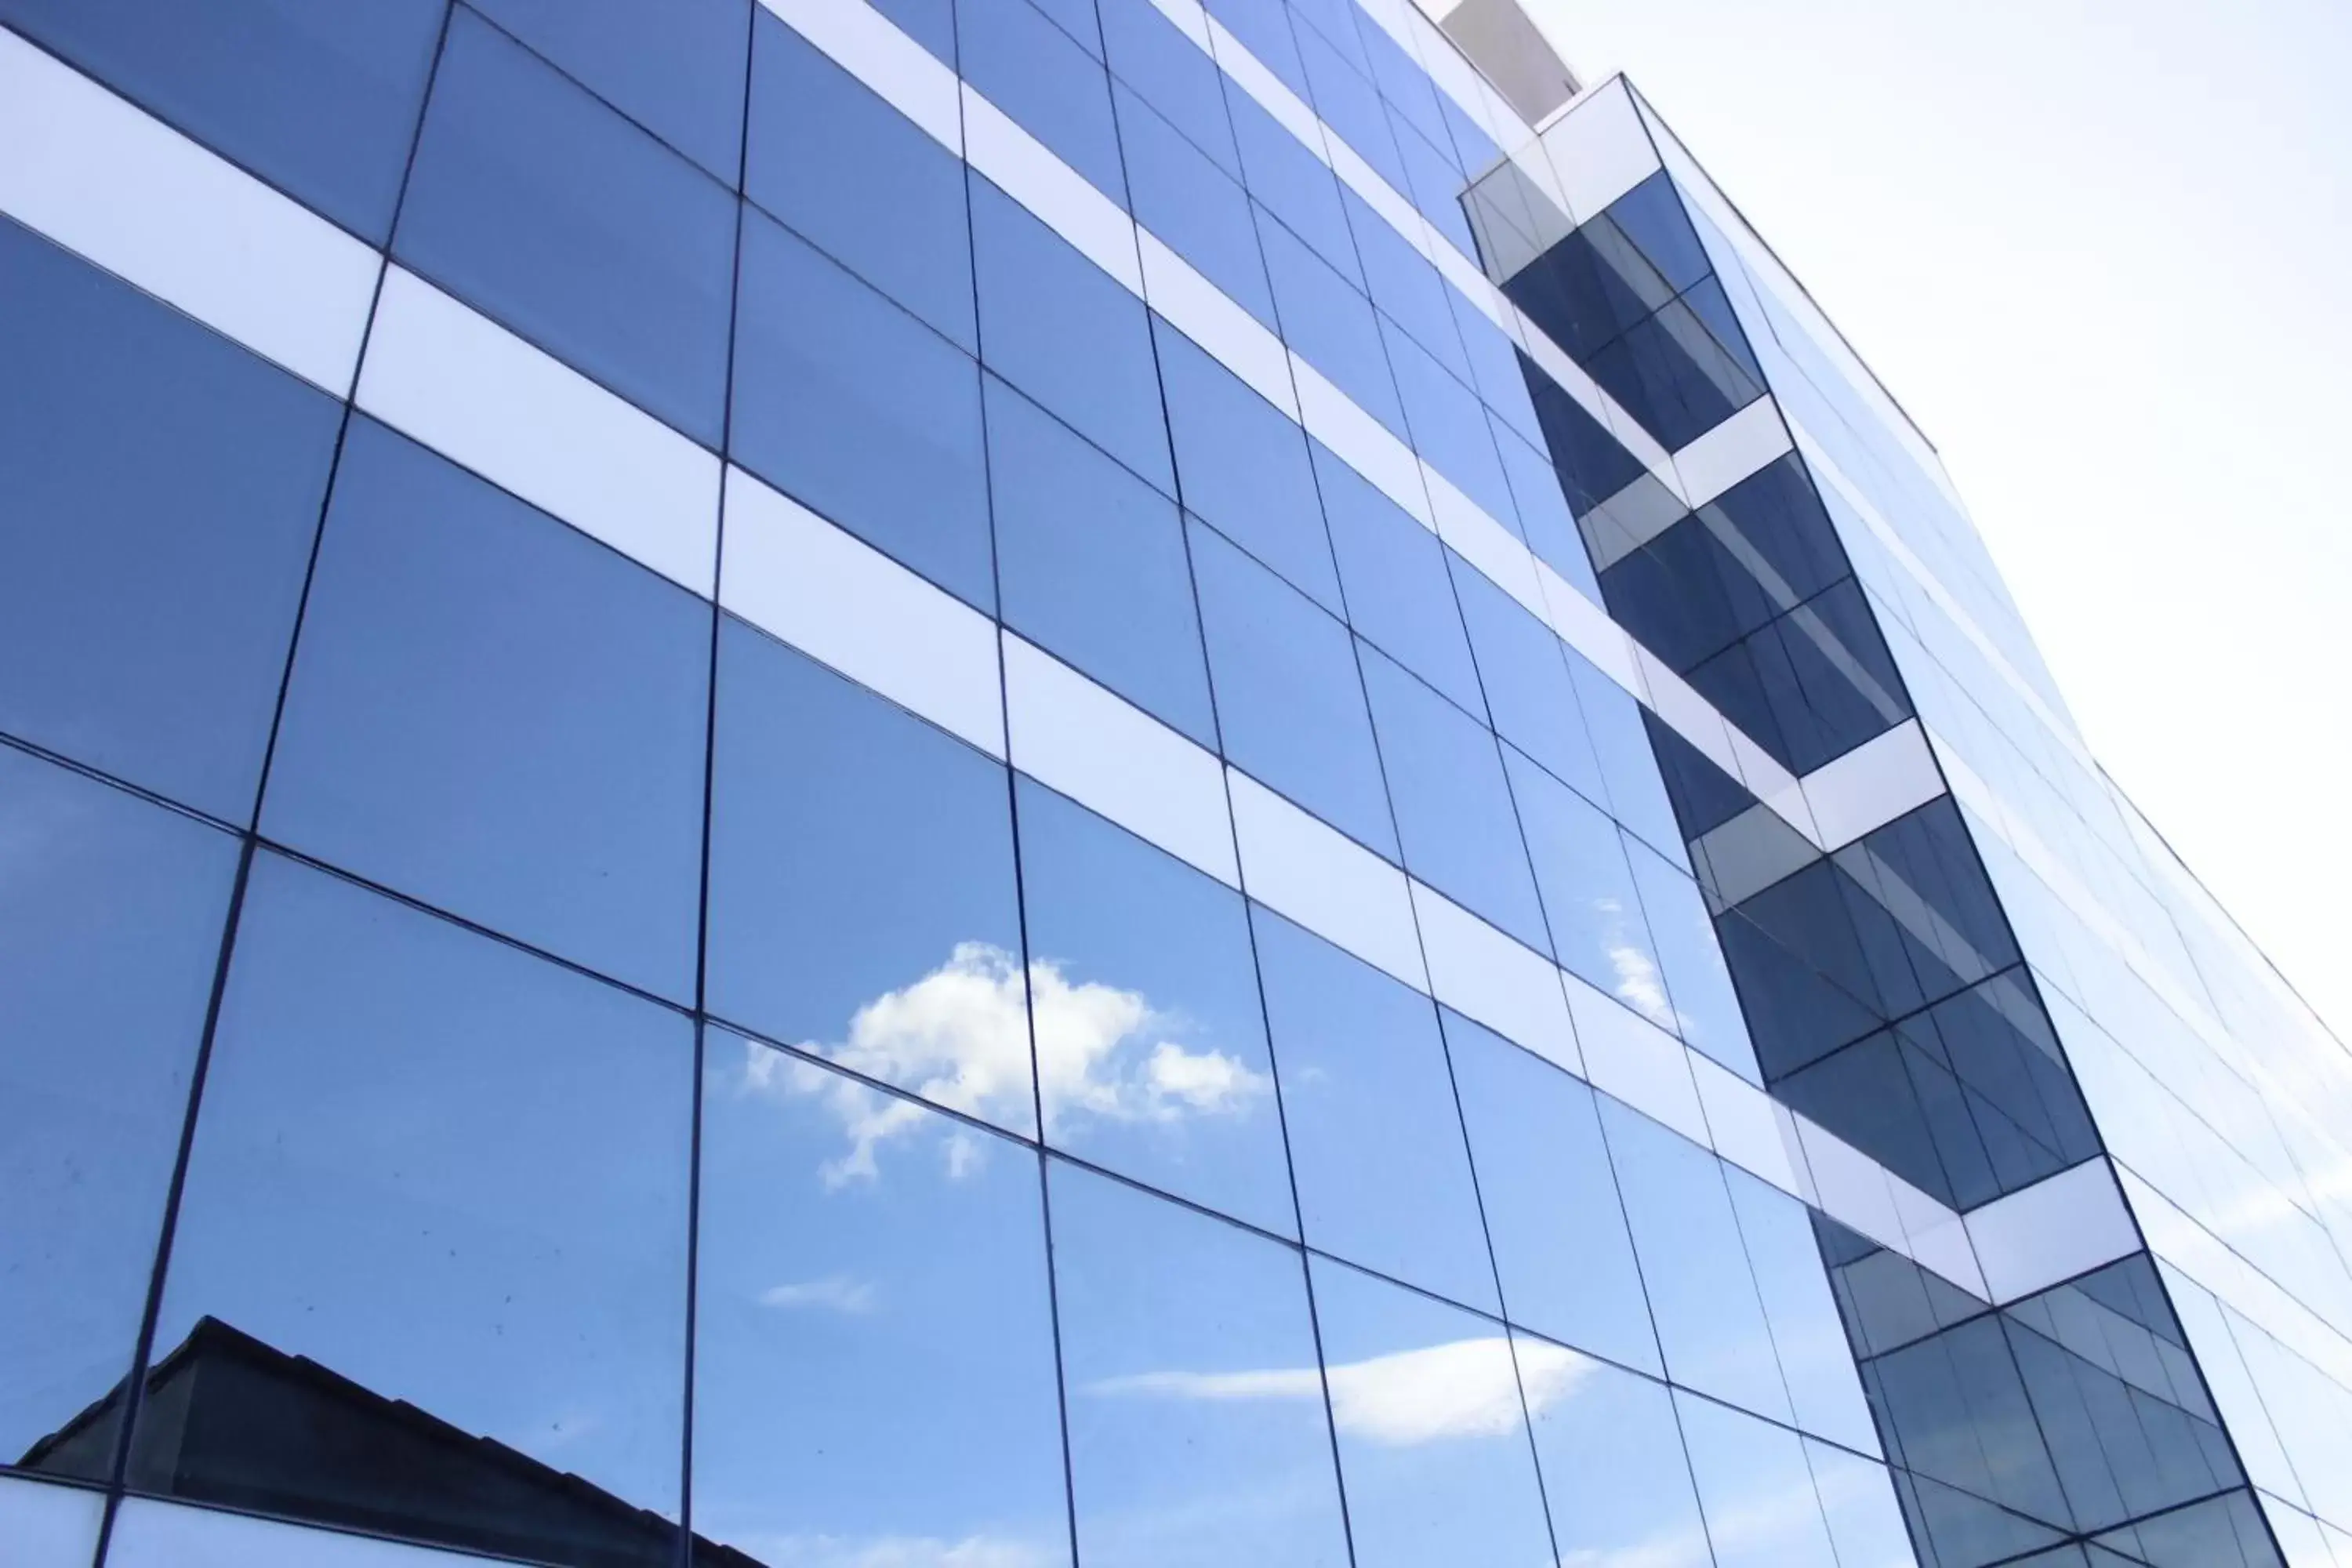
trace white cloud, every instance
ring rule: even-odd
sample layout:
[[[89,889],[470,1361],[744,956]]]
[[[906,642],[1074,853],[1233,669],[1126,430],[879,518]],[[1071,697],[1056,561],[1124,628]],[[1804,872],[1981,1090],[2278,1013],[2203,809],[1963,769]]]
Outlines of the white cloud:
[[[1391,1447],[1509,1434],[1521,1420],[1521,1389],[1528,1410],[1538,1415],[1570,1395],[1592,1364],[1576,1352],[1540,1342],[1521,1342],[1516,1376],[1509,1341],[1499,1335],[1463,1340],[1334,1365],[1328,1371],[1330,1407],[1339,1433]],[[1088,1394],[1216,1402],[1315,1399],[1323,1394],[1324,1383],[1312,1367],[1220,1373],[1156,1372],[1109,1379],[1087,1385]]]
[[[1047,1568],[1067,1563],[1066,1547],[997,1536],[973,1535],[952,1541],[936,1537],[898,1536],[847,1537],[826,1534],[736,1534],[730,1543],[773,1568]]]
[[[877,1300],[877,1289],[871,1282],[836,1274],[814,1279],[777,1285],[761,1292],[758,1299],[762,1305],[785,1309],[809,1308],[854,1315],[871,1311]]]
[[[1073,984],[1054,961],[1033,963],[1025,979],[1015,957],[990,944],[964,943],[939,969],[857,1009],[843,1043],[804,1045],[804,1050],[992,1124],[1026,1129],[1033,1120],[1030,1024],[1034,1015],[1036,1060],[1048,1135],[1063,1134],[1082,1120],[1168,1124],[1188,1117],[1242,1115],[1272,1090],[1269,1078],[1223,1050],[1193,1050],[1168,1037],[1181,1032],[1181,1021],[1155,1010],[1141,993],[1090,981]],[[828,1186],[876,1176],[877,1149],[925,1124],[924,1111],[909,1103],[758,1046],[749,1046],[743,1088],[746,1093],[823,1099],[843,1128],[850,1148],[821,1169]],[[950,1177],[967,1173],[983,1154],[984,1142],[961,1131],[949,1135],[942,1151]]]

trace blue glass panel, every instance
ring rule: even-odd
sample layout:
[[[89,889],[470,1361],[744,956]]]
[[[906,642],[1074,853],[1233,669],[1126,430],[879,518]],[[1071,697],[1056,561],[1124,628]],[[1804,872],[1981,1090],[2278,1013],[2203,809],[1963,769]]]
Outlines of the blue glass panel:
[[[1673,1027],[1675,1017],[1620,831],[1607,816],[1507,744],[1504,756],[1558,960],[1566,968],[1661,1026]]]
[[[1510,1338],[1502,1325],[1317,1257],[1310,1269],[1357,1568],[1429,1568],[1457,1563],[1538,1564],[1552,1559]]]
[[[1518,532],[1514,502],[1485,413],[1474,395],[1391,321],[1382,317],[1380,326],[1415,450],[1507,530]]]
[[[1008,791],[1003,766],[731,618],[722,624],[711,813],[708,1007],[716,1015],[970,1115],[1034,1136],[1035,1127]],[[847,1126],[835,1158],[846,1173],[868,1173],[900,1135],[897,1120],[880,1116]]]
[[[1346,1568],[1349,1561],[1303,1268],[1296,1250],[1055,1160],[1048,1163],[1055,1271],[1078,1552],[1089,1568],[1213,1563],[1244,1568]]]
[[[1388,100],[1401,110],[1433,141],[1444,141],[1442,124],[1436,118],[1434,100],[1439,96],[1418,62],[1387,30],[1376,25],[1359,29],[1372,79]]]
[[[1760,1087],[1762,1079],[1738,1002],[1703,899],[1694,880],[1639,841],[1629,841],[1625,847],[1673,1005],[1673,1026],[1686,1042]]]
[[[395,253],[424,274],[707,446],[720,444],[737,203],[709,176],[462,7],[453,14],[394,242]]]
[[[1407,426],[1375,317],[1369,301],[1279,224],[1260,221],[1261,238],[1286,342],[1338,387],[1402,439]]]
[[[1309,444],[1351,623],[1360,634],[1473,713],[1485,712],[1476,670],[1449,576],[1444,550],[1433,532],[1320,445]]]
[[[1915,1568],[1917,1561],[1886,1467],[1808,1438],[1803,1447],[1841,1568]]]
[[[1350,190],[1343,196],[1371,300],[1456,377],[1466,381],[1472,374],[1447,300],[1449,289],[1425,258]]]
[[[1790,1416],[1788,1397],[1727,1192],[1722,1166],[1716,1157],[1621,1104],[1603,1098],[1601,1118],[1669,1374],[1675,1381],[1785,1421]]]
[[[986,396],[1003,612],[1006,624],[1205,745],[1214,745],[1215,731],[1178,508],[1029,401],[991,377]]]
[[[1126,205],[1119,142],[1105,69],[1097,53],[1098,38],[1083,47],[1030,0],[956,0],[961,68],[969,84],[1114,201]],[[1065,19],[1082,7],[1091,26],[1091,0],[1046,0],[1057,17]]]
[[[984,609],[994,604],[979,369],[967,355],[782,228],[749,210],[743,220],[743,265],[735,359],[732,453],[736,459],[837,523]]]
[[[1473,567],[1456,558],[1451,563],[1453,580],[1489,711],[1496,731],[1591,800],[1605,799],[1603,781],[1567,662],[1568,651],[1552,629]]]
[[[953,68],[957,58],[954,0],[867,0],[877,10],[937,58]]]
[[[1460,201],[1468,183],[1452,158],[1412,126],[1391,119],[1399,156],[1405,167],[1409,184],[1403,193],[1437,230],[1439,237],[1470,258],[1477,258],[1476,243]]]
[[[478,0],[478,9],[588,88],[730,185],[736,184],[741,155],[746,66],[753,8],[748,0]]]
[[[308,0],[228,0],[201,7],[144,0],[0,0],[0,17],[54,48],[134,100],[377,245],[390,229],[446,8],[443,0],[390,0],[365,5],[319,5]]]
[[[1448,289],[1448,300],[1471,371],[1471,383],[1489,409],[1539,451],[1547,448],[1545,432],[1533,405],[1517,350],[1497,326],[1458,292]]]
[[[1360,288],[1360,272],[1336,174],[1287,129],[1245,92],[1233,89],[1226,95],[1244,182],[1262,207],[1352,283]]]
[[[1415,875],[1542,952],[1551,949],[1494,735],[1375,650],[1363,648],[1360,655],[1407,867]]]
[[[1677,865],[1688,866],[1683,838],[1664,784],[1640,706],[1630,694],[1571,648],[1566,655],[1607,790],[1607,806],[1618,820]]]
[[[1259,906],[1252,913],[1306,1238],[1311,1246],[1486,1310],[1497,1310],[1494,1277],[1435,1013],[1428,999]]]
[[[0,746],[0,815],[10,826],[6,872],[0,882],[0,1016],[8,1018],[7,1048],[0,1053],[0,1147],[9,1196],[0,1216],[0,1452],[14,1461],[48,1434],[79,1425],[81,1437],[41,1469],[108,1480],[119,1415],[111,1401],[95,1422],[86,1418],[126,1373],[137,1337],[228,906],[238,847],[230,837],[18,751]]]
[[[1177,29],[1151,0],[1097,0],[1100,24],[1111,74],[1180,129],[1190,141],[1235,180],[1242,177],[1242,167],[1226,104],[1223,75],[1211,56]]]
[[[1234,763],[1393,860],[1397,843],[1349,630],[1213,532],[1195,527],[1192,536],[1193,563],[1224,752]]]
[[[1369,77],[1370,68],[1357,30],[1357,0],[1293,0],[1294,19],[1305,21],[1341,58]],[[1305,34],[1297,34],[1303,47]]]
[[[1039,9],[1097,59],[1104,58],[1103,43],[1095,0],[1033,0]]]
[[[987,364],[1163,491],[1173,492],[1173,478],[1147,310],[1133,295],[991,184],[976,181],[971,199],[983,359]]]
[[[1339,585],[1307,439],[1297,426],[1190,340],[1155,317],[1169,418],[1183,504],[1335,615],[1340,610]]]
[[[776,17],[762,11],[755,25],[745,190],[750,198],[966,349],[977,352],[965,174],[961,161]]]
[[[156,1331],[153,1380],[131,1447],[131,1485],[542,1561],[656,1565],[675,1554],[683,1412],[694,1048],[686,1017],[338,879],[265,853],[254,867],[208,1070]],[[611,1496],[601,1510],[483,1509],[477,1478],[451,1458],[485,1440],[514,1452],[501,1470],[527,1487],[534,1462]]]
[[[1644,1568],[1714,1568],[1671,1397],[1665,1386],[1523,1335],[1515,1337],[1559,1561],[1570,1564],[1639,1563]],[[1537,1391],[1548,1383],[1556,1392],[1547,1398]]]
[[[1283,0],[1210,0],[1205,7],[1259,60],[1304,100],[1308,89]]]
[[[1799,1426],[1804,1430],[1873,1455],[1880,1451],[1876,1432],[1804,1205],[1741,1171],[1726,1167],[1726,1179]]]
[[[1581,1082],[1448,1009],[1441,1014],[1507,1313],[1513,1321],[1623,1363],[1662,1371],[1649,1312],[1591,1090]]]
[[[1795,1433],[1677,1390],[1675,1398],[1691,1468],[1707,1521],[1717,1568],[1837,1568],[1839,1560],[1832,1545],[1800,1439]]]
[[[13,224],[0,218],[0,512],[12,525],[0,530],[0,728],[241,825],[250,818],[341,416],[327,397]]]
[[[1244,188],[1122,84],[1114,89],[1137,222],[1188,261],[1220,289],[1271,329],[1275,323],[1273,301],[1260,253],[1255,218]]]
[[[263,813],[263,826],[278,841],[632,984],[683,1001],[692,999],[698,921],[709,611],[706,603],[373,422],[356,419],[348,436],[310,592]]]
[[[1381,100],[1361,68],[1349,61],[1312,26],[1294,29],[1300,58],[1311,89],[1310,101],[1317,116],[1389,184],[1401,189],[1406,181]]]
[[[770,1563],[814,1549],[839,1562],[883,1562],[902,1550],[1038,1565],[1069,1562],[1068,1531],[1038,1165],[1035,1152],[716,1029],[706,1036],[697,1253],[693,1506],[695,1534]],[[843,1119],[856,1114],[904,1123],[908,1145],[953,1150],[952,1159],[893,1161],[887,1168],[845,1177],[835,1163]]]
[[[1489,427],[1504,469],[1520,529],[1531,550],[1595,605],[1602,603],[1602,594],[1587,550],[1567,500],[1559,472],[1549,458],[1489,414]]]
[[[1023,898],[1031,957],[1029,983],[1047,1142],[1087,1160],[1267,1229],[1296,1236],[1297,1223],[1245,910],[1239,894],[1024,776],[1018,781]]]

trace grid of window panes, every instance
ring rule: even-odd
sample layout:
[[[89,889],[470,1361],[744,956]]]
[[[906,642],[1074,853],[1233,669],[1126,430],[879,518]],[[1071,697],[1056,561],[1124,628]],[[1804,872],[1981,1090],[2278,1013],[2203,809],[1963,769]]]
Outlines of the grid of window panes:
[[[2352,1116],[2352,1059],[2092,762],[1997,572],[1927,448],[1654,117],[1649,124],[1718,271],[1738,280],[1730,296],[1787,416],[1840,478],[1821,487],[1892,654],[1950,767],[1967,770],[1955,791],[2108,1150],[2135,1183],[2129,1187],[2175,1308],[2283,1551],[2295,1568],[2352,1563],[2352,1210],[2345,1180],[2352,1157],[2341,1131]]]
[[[0,1136],[15,1195],[0,1223],[0,1513],[37,1563],[131,1563],[323,1561],[331,1547],[157,1498],[531,1562],[803,1564],[1584,1562],[1874,1566],[1910,1556],[1803,1205],[1127,829],[714,604],[705,562],[659,573],[9,220],[0,220]],[[1300,426],[771,10],[739,0],[386,0],[365,8],[0,0],[1,44],[57,58],[367,243],[419,278],[732,466],[909,570],[1737,1072],[1757,1072],[1633,701]],[[1591,581],[1513,359],[1495,328],[1147,0],[837,0],[937,56],[1572,580]],[[1386,30],[1343,1],[1219,3],[1209,12],[1433,224],[1467,245],[1454,192],[1489,146]]]

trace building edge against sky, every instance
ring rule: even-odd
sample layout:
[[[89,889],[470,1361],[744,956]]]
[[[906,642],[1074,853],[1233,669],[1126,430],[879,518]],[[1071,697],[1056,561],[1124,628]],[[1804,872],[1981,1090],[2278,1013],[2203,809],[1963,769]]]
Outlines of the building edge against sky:
[[[1580,87],[1512,6],[1465,0],[1433,25],[1399,0],[699,0],[670,6],[393,0],[363,14],[0,0],[0,331],[5,331],[5,861],[8,1163],[0,1529],[30,1564],[457,1561],[857,1563],[1570,1562],[2352,1565],[2352,1107],[2342,1051],[2095,767],[1929,446],[1628,83]]]

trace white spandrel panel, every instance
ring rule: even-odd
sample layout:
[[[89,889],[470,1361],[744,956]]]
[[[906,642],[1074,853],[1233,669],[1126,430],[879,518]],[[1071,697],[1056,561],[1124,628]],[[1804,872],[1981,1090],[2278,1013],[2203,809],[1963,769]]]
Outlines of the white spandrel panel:
[[[954,72],[872,6],[851,0],[760,0],[763,5],[951,152],[961,152],[963,146],[957,77]]]
[[[104,1568],[478,1568],[489,1559],[142,1498],[129,1498],[121,1505],[111,1537]]]
[[[1583,1070],[1559,971],[1553,963],[1418,881],[1412,884],[1412,900],[1428,960],[1432,990],[1440,1002],[1574,1073]]]
[[[0,1568],[89,1568],[95,1552],[103,1509],[103,1497],[96,1491],[0,1475]]]
[[[1227,767],[1244,889],[1255,900],[1416,989],[1430,989],[1415,924],[1412,892],[1404,872],[1243,773]]]

